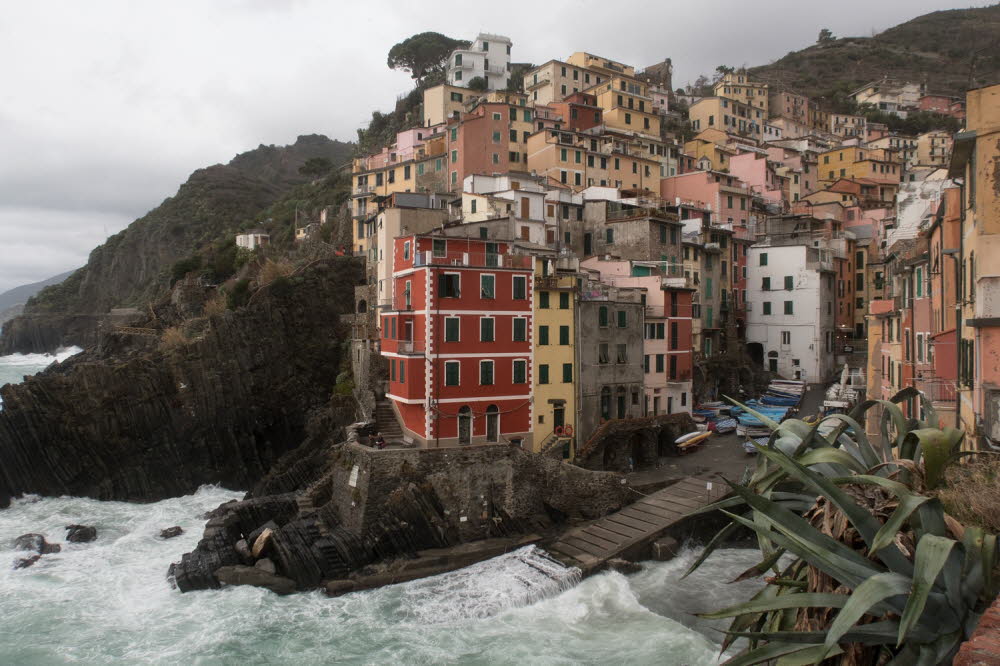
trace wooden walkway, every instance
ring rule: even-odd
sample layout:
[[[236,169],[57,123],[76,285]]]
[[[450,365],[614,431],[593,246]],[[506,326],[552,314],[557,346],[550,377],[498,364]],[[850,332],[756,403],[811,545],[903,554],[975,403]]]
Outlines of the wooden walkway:
[[[608,560],[620,556],[630,550],[650,543],[661,535],[668,528],[681,520],[690,512],[701,508],[724,497],[730,490],[722,480],[711,480],[695,477],[687,477],[679,482],[641,499],[619,511],[586,526],[569,531],[547,548],[550,553],[568,565],[579,567],[586,575],[600,567]]]

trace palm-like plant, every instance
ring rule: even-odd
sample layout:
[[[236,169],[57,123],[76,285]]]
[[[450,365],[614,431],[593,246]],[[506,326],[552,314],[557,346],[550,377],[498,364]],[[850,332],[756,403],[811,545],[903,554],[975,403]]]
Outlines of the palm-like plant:
[[[897,403],[921,394],[906,388],[889,401],[871,400],[858,405],[850,415],[832,414],[811,425],[793,418],[779,424],[746,408],[773,429],[767,446],[760,446],[757,467],[749,481],[732,485],[733,495],[701,511],[722,510],[733,521],[715,536],[691,568],[695,570],[726,537],[742,525],[756,533],[763,560],[739,578],[773,572],[766,585],[751,601],[705,615],[708,619],[734,617],[722,650],[739,637],[749,638],[749,648],[726,663],[732,666],[756,664],[777,659],[779,664],[809,664],[841,655],[841,663],[948,664],[962,642],[967,639],[996,593],[993,571],[997,560],[997,537],[975,527],[963,526],[949,516],[933,493],[947,465],[956,458],[963,433],[953,428],[942,428],[931,405],[924,400],[926,423],[906,418]],[[883,407],[880,444],[872,445],[860,423],[867,410],[877,405]]]

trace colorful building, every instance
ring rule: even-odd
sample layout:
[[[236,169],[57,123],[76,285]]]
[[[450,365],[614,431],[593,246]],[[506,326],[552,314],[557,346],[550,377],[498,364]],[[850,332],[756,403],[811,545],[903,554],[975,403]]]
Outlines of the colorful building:
[[[446,72],[449,85],[454,86],[467,87],[470,80],[480,78],[484,80],[486,88],[490,90],[501,90],[508,87],[511,69],[511,57],[512,41],[506,36],[484,33],[480,33],[468,49],[457,49],[450,54]]]
[[[693,129],[697,132],[705,129],[712,128],[750,138],[756,141],[761,141],[763,136],[763,125],[767,120],[766,110],[724,97],[706,97],[693,104],[689,109],[689,116]]]

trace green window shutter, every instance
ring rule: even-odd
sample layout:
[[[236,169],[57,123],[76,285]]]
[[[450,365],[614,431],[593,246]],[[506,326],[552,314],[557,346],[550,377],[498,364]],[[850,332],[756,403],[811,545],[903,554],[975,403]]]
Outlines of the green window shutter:
[[[765,315],[769,315],[772,313],[771,308],[771,302],[764,302],[763,305],[763,314]]]
[[[784,301],[784,314],[789,315],[793,315],[793,301]]]
[[[455,342],[459,341],[460,320],[456,317],[454,318],[450,317],[445,319],[445,342]]]
[[[495,289],[495,276],[491,275],[481,275],[481,297],[485,299],[494,299],[496,294]]]
[[[627,312],[623,310],[619,310],[617,313],[617,323],[619,328],[627,328]]]
[[[546,324],[542,326],[539,326],[539,334],[538,345],[549,345],[549,328]]]
[[[664,354],[655,354],[655,366],[656,372],[660,373],[664,372]]]
[[[569,326],[559,326],[559,345],[569,345]]]
[[[526,276],[513,276],[513,285],[512,290],[514,299],[526,299]]]
[[[563,383],[571,383],[573,380],[573,367],[572,363],[563,363]]]
[[[549,309],[549,292],[545,291],[539,292],[539,309]]]
[[[549,384],[549,368],[547,364],[541,364],[538,368],[538,384]]]
[[[768,265],[768,254],[766,253],[761,253],[760,256],[760,260],[759,264],[760,266],[764,266]]]
[[[559,301],[560,301],[559,305],[560,309],[569,309],[569,305],[570,295],[568,292],[560,292],[559,297]]]
[[[526,341],[526,328],[527,320],[523,318],[515,318],[513,321],[513,341],[520,342]]]
[[[494,381],[493,365],[493,361],[480,361],[480,385],[493,385]]]
[[[608,310],[607,306],[599,306],[599,327],[606,327],[609,325]]]
[[[793,276],[784,276],[784,290],[793,290],[794,285],[793,282],[794,281]]]
[[[457,362],[450,362],[445,364],[445,382],[446,386],[459,386],[459,376],[460,364]]]
[[[526,361],[516,360],[513,366],[513,383],[518,384],[526,383]]]
[[[762,278],[762,290],[765,291],[769,291],[771,288],[770,281],[770,277],[766,277]]]
[[[485,317],[480,319],[481,325],[481,341],[486,342],[494,342],[494,319]]]

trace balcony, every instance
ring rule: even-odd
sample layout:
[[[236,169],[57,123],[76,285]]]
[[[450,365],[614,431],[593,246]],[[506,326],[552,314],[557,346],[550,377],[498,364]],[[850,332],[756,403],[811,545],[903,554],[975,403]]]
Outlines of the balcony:
[[[528,269],[533,268],[533,257],[526,255],[510,255],[479,253],[450,253],[444,256],[434,256],[432,251],[421,251],[414,254],[414,267],[435,266],[449,266],[491,268]]]
[[[397,353],[405,355],[413,355],[420,356],[424,355],[426,348],[424,340],[397,340]]]
[[[675,383],[682,383],[691,381],[692,377],[691,371],[685,371],[677,373],[674,377],[668,377],[667,382],[668,384]]]
[[[661,277],[661,287],[664,289],[695,289],[697,284],[691,277]]]
[[[367,197],[375,194],[376,186],[367,184],[363,185],[359,185],[355,186],[351,196],[354,198],[358,198]]]

